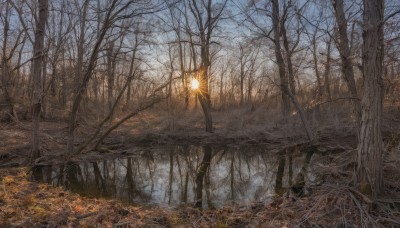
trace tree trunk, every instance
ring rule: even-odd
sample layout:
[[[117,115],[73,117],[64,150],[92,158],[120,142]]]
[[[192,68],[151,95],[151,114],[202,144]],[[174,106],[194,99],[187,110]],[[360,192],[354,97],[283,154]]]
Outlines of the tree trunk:
[[[244,77],[243,66],[241,66],[240,79],[240,105],[243,105],[244,101]]]
[[[332,98],[330,87],[330,70],[331,52],[331,39],[329,39],[329,40],[327,43],[327,48],[326,59],[324,75],[324,85],[328,99],[329,102],[330,100],[331,102]]]
[[[382,124],[383,88],[383,81],[382,77],[383,71],[384,46],[383,42],[384,12],[384,2],[380,0],[364,0],[363,25],[363,63],[364,87],[362,99],[362,107],[361,126],[359,135],[358,152],[358,161],[356,181],[362,193],[370,194],[375,199],[378,194],[382,192],[383,185],[382,156],[383,149],[381,128]]]
[[[241,44],[240,46],[240,105],[243,105],[244,101],[244,86],[245,70],[244,70],[246,62],[245,57],[244,49],[243,48]]]
[[[316,31],[313,36],[312,44],[313,50],[313,57],[315,74],[317,79],[317,90],[316,97],[317,103],[321,102],[322,101],[323,91],[322,85],[321,78],[319,70],[317,52],[316,35]]]
[[[114,94],[115,74],[115,69],[116,65],[114,55],[115,50],[114,49],[114,43],[112,42],[108,44],[107,57],[106,56],[107,68],[107,86],[108,110],[110,111],[113,105],[114,101]]]
[[[178,40],[179,55],[179,59],[181,75],[182,84],[184,91],[184,101],[185,105],[184,108],[186,111],[189,107],[189,90],[188,86],[187,77],[185,73],[184,60],[184,56],[185,50],[184,50],[179,29],[177,29],[176,32]]]
[[[80,19],[79,24],[80,28],[79,37],[76,42],[77,42],[77,60],[75,66],[75,80],[74,84],[75,92],[74,96],[79,96],[76,94],[80,93],[79,89],[82,82],[83,76],[82,71],[83,73],[85,47],[84,48],[85,42],[85,37],[87,28],[86,23],[87,25],[87,16],[89,4],[89,0],[84,0],[82,8],[81,16],[78,18]],[[87,95],[87,91],[85,90],[82,95],[83,96],[83,100],[81,110],[81,116],[79,117],[84,117],[84,114],[87,114],[87,101],[86,97]]]
[[[224,76],[225,72],[222,68],[222,70],[220,74],[220,81],[219,94],[219,98],[220,108],[223,108],[225,106],[224,91],[223,93],[224,83]]]
[[[189,7],[191,12],[195,18],[198,29],[198,34],[200,47],[200,51],[201,63],[198,72],[200,78],[199,83],[200,81],[198,96],[198,98],[202,107],[205,119],[206,128],[206,132],[213,132],[212,124],[211,107],[211,103],[209,81],[209,69],[211,65],[210,49],[211,43],[212,32],[220,16],[225,5],[224,5],[219,13],[212,15],[212,0],[210,0],[205,4],[199,5],[203,8],[199,11],[199,6],[196,0],[191,0],[193,1],[189,1]],[[205,22],[202,18],[206,18]]]
[[[126,95],[125,108],[123,109],[128,110],[129,110],[130,106],[131,98],[131,82],[129,82],[129,84],[127,86],[127,91]]]
[[[293,70],[292,57],[292,52],[289,48],[289,43],[286,30],[285,23],[283,20],[281,23],[281,30],[283,39],[283,43],[286,54],[286,61],[288,73],[289,87],[294,96],[295,94],[296,96],[296,90],[294,74]]]
[[[40,148],[39,129],[39,125],[42,97],[42,68],[44,56],[44,47],[45,27],[48,15],[48,0],[39,0],[38,11],[39,12],[38,17],[36,21],[35,38],[33,50],[33,56],[32,69],[31,71],[33,83],[32,106],[32,149],[30,155],[30,160],[33,161],[40,156]]]
[[[110,27],[110,19],[114,4],[115,4],[116,0],[114,0],[111,5],[111,8],[107,11],[105,19],[103,24],[100,30],[95,44],[92,50],[88,64],[87,68],[80,84],[77,90],[77,92],[74,98],[71,112],[68,125],[69,125],[68,133],[67,148],[67,152],[72,155],[74,148],[74,132],[76,127],[76,123],[77,113],[84,95],[86,92],[88,83],[90,79],[96,64],[99,51],[100,51],[100,47],[107,32]]]
[[[206,132],[210,132],[211,133],[213,132],[212,123],[211,108],[211,104],[209,92],[208,87],[208,71],[206,66],[202,66],[200,69],[200,79],[199,92],[197,93],[197,97],[201,105],[205,118]]]
[[[46,64],[47,65],[45,57],[43,55],[42,70],[42,99],[41,104],[42,102],[41,109],[41,117],[44,119],[46,119],[47,109],[46,93],[47,93],[46,87],[47,83],[47,74],[46,70],[47,68]],[[44,48],[43,49],[44,51]]]
[[[8,50],[9,52],[9,47],[7,47],[8,40],[10,27],[9,19],[11,12],[9,5],[9,1],[6,1],[6,11],[4,17],[5,18],[2,18],[4,25],[3,47],[2,54],[2,61],[0,65],[1,70],[0,83],[0,88],[3,92],[4,99],[6,103],[8,110],[8,114],[12,119],[14,118],[18,122],[18,118],[15,111],[14,107],[14,103],[12,93],[10,86],[11,74],[11,70],[8,62],[12,55],[12,53],[10,53],[10,57],[8,57],[7,52]]]
[[[342,72],[347,85],[348,89],[350,93],[353,98],[358,98],[358,96],[354,76],[354,72],[352,64],[351,55],[347,31],[347,26],[348,22],[345,16],[343,0],[334,0],[333,5],[335,12],[336,21],[338,26],[339,34],[339,39],[337,45],[340,55],[342,63]],[[358,130],[360,125],[361,109],[361,105],[359,99],[351,99],[353,104],[356,121],[356,126]]]
[[[286,75],[285,64],[282,55],[280,41],[279,24],[280,26],[279,5],[278,0],[272,0],[273,10],[272,16],[273,26],[275,51],[276,61],[278,65],[279,71],[280,80],[280,84],[282,95],[283,105],[282,110],[284,118],[287,118],[290,108],[290,101],[292,102],[299,114],[308,138],[311,143],[313,143],[315,139],[314,135],[308,122],[304,112],[297,99],[289,87],[288,83],[288,79]]]
[[[204,113],[205,118],[206,132],[212,133],[213,132],[212,121],[211,110],[210,97],[208,93],[208,83],[202,82],[204,83],[200,83],[200,91],[201,92],[197,93],[197,97],[201,105],[202,109]],[[203,76],[201,80],[203,81],[205,77]]]
[[[61,79],[61,82],[62,86],[61,90],[60,99],[59,99],[64,109],[67,102],[67,88],[66,75],[64,54],[62,56]]]
[[[284,119],[288,116],[290,108],[290,103],[288,95],[284,92],[288,86],[288,79],[286,75],[285,65],[284,60],[282,56],[280,42],[280,28],[279,30],[280,24],[279,9],[279,5],[278,0],[272,0],[273,7],[272,18],[273,25],[274,39],[275,53],[276,61],[278,66],[280,79],[280,86],[285,89],[281,89],[282,97],[282,112]]]
[[[81,83],[82,78],[83,64],[84,50],[86,25],[88,5],[89,5],[89,0],[85,0],[83,4],[83,9],[82,15],[80,18],[80,23],[79,21],[80,29],[79,38],[77,41],[78,45],[77,50],[77,60],[75,68],[75,88],[78,89]],[[79,91],[74,91],[77,92]]]

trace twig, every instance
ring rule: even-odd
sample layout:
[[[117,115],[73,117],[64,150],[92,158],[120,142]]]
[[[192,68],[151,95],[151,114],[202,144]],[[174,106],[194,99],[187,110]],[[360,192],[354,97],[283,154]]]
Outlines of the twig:
[[[128,221],[122,222],[114,224],[113,227],[118,227],[122,226],[127,225],[134,222],[136,220],[130,220]]]
[[[390,222],[395,224],[400,225],[400,221],[397,220],[397,221],[393,219],[383,217],[379,217],[377,220],[377,221],[381,220],[382,221]]]
[[[335,102],[341,100],[360,100],[359,98],[355,97],[341,97],[333,99],[326,101],[317,103],[312,106],[314,107],[319,106],[324,104],[329,103]],[[310,108],[312,107],[307,107]]]
[[[364,201],[365,202],[369,204],[372,204],[373,202],[370,198],[358,191],[354,189],[350,188],[349,187],[349,191],[361,197]]]
[[[83,214],[79,215],[77,215],[74,217],[78,220],[86,218],[97,214],[97,212],[90,212],[88,213]]]
[[[374,227],[379,227],[375,220],[376,219],[371,219],[371,218],[367,212],[364,209],[360,203],[354,195],[353,196],[351,189],[349,194],[353,201],[357,206],[360,212],[361,219],[361,223],[362,227],[370,227],[368,226],[372,224],[364,224],[365,219],[364,218],[364,213],[366,217],[366,218],[368,221],[368,223],[373,223],[374,225]]]

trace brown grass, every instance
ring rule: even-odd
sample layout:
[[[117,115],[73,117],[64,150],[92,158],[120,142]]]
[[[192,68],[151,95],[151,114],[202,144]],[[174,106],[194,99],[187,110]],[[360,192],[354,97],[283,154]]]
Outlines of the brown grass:
[[[110,227],[113,225],[130,225],[130,227],[145,226],[154,226],[161,222],[166,223],[170,223],[173,221],[168,221],[167,216],[173,220],[174,216],[170,217],[170,212],[159,208],[146,209],[138,206],[123,205],[122,203],[112,200],[83,198],[76,194],[70,193],[60,188],[48,185],[28,181],[27,173],[27,169],[19,168],[20,169],[1,170],[0,195],[0,227],[60,227],[93,227],[94,224],[100,224],[105,227]],[[179,223],[179,219],[174,219]]]

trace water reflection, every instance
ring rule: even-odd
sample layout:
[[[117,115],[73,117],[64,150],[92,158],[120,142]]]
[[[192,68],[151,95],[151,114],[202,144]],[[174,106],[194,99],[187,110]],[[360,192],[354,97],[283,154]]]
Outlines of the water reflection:
[[[196,146],[174,146],[146,148],[134,156],[110,160],[70,163],[54,166],[42,166],[33,168],[32,179],[64,187],[79,194],[90,197],[116,198],[126,202],[146,204],[155,204],[163,206],[189,204],[199,207],[213,208],[231,202],[245,205],[255,201],[265,201],[275,194],[282,194],[289,189],[303,191],[304,184],[313,176],[309,166],[315,150],[313,148],[301,151],[297,148],[288,149],[279,153],[272,153],[267,151],[261,146],[250,146],[234,148],[216,148],[209,146],[200,147]]]

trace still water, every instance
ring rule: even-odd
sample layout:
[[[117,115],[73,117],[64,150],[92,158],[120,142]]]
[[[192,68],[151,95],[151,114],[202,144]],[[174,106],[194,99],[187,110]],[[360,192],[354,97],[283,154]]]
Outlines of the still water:
[[[315,155],[312,150],[302,151],[296,149],[277,152],[269,152],[262,146],[250,146],[217,148],[211,146],[171,145],[157,147],[135,149],[136,152],[128,157],[97,161],[88,161],[48,166],[34,167],[32,178],[37,181],[47,182],[57,186],[61,186],[73,192],[89,197],[118,199],[124,202],[144,205],[171,206],[177,206],[185,204],[208,208],[219,207],[225,204],[233,203],[241,205],[248,205],[254,202],[262,202],[270,200],[273,195],[282,193],[299,181],[299,176],[307,182],[314,178],[310,162]]]

